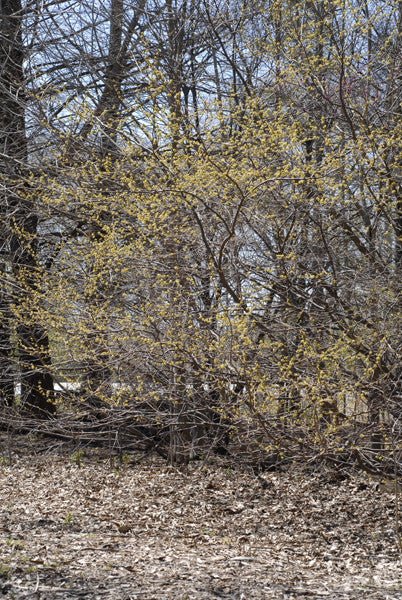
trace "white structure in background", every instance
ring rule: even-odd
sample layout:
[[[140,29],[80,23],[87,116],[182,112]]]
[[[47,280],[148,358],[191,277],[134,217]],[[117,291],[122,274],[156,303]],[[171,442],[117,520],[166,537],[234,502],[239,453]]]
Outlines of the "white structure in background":
[[[57,383],[54,384],[54,391],[56,392],[60,392],[79,391],[81,384],[78,382],[63,382],[59,384]],[[15,387],[15,396],[20,398],[21,394],[21,384],[16,384]]]

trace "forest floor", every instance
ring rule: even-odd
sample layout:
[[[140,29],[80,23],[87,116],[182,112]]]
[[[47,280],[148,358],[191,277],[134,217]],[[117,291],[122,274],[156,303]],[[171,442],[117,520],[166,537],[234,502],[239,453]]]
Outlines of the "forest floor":
[[[340,480],[333,472],[321,470],[310,474],[298,472],[255,474],[245,466],[236,466],[226,459],[198,462],[180,469],[166,465],[161,458],[151,458],[133,466],[128,456],[121,465],[96,453],[64,455],[41,446],[37,451],[12,447],[11,462],[5,450],[0,465],[0,597],[8,599],[70,600],[215,600],[304,600],[393,600],[402,598],[402,565],[398,553],[397,532],[398,526],[395,505],[395,494],[367,476],[348,477]]]

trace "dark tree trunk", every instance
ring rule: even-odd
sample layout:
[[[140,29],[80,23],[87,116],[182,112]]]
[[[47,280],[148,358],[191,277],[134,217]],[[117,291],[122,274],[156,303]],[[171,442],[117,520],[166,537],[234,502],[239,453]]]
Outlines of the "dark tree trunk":
[[[25,122],[22,26],[22,8],[20,0],[1,0],[0,5],[0,193],[0,205],[3,259],[2,270],[13,278],[13,311],[11,311],[11,300],[4,277],[1,282],[0,301],[1,318],[0,331],[0,366],[2,370],[2,397],[8,405],[14,400],[14,366],[12,361],[13,341],[11,327],[11,318],[14,313],[16,355],[21,379],[21,397],[23,404],[39,417],[55,411],[52,401],[53,382],[50,372],[49,340],[46,332],[42,326],[32,322],[30,315],[25,314],[23,306],[29,306],[29,298],[34,295],[37,288],[37,213],[30,186],[26,183],[28,179],[27,158],[27,144]]]
[[[10,320],[9,311],[10,309],[8,300],[4,287],[6,279],[6,266],[4,261],[0,266],[0,275],[1,279],[0,284],[0,405],[3,404],[10,407],[14,402],[14,377],[15,371],[13,363],[13,348],[10,333]]]

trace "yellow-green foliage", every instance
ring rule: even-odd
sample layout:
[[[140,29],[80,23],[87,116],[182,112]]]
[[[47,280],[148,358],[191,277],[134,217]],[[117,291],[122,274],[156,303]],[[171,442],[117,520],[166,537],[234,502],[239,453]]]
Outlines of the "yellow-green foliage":
[[[398,213],[395,171],[400,163],[400,128],[376,91],[380,75],[388,86],[393,57],[386,49],[396,43],[395,30],[389,31],[382,47],[367,48],[367,35],[382,19],[383,7],[373,6],[368,19],[357,2],[273,3],[260,7],[280,29],[280,35],[261,22],[260,38],[245,26],[239,30],[245,57],[251,51],[261,62],[261,80],[237,97],[235,91],[215,97],[205,94],[197,112],[185,114],[179,90],[167,93],[169,83],[158,56],[146,51],[143,67],[149,74],[149,98],[131,114],[143,120],[131,136],[132,117],[122,117],[113,125],[121,138],[117,155],[91,155],[71,160],[68,139],[55,159],[60,171],[42,178],[40,204],[43,222],[56,224],[59,239],[51,269],[38,268],[38,288],[14,307],[28,319],[39,320],[50,333],[55,374],[104,373],[104,380],[98,382],[98,397],[119,404],[170,402],[172,410],[201,411],[210,406],[235,424],[247,423],[264,432],[290,427],[307,432],[314,444],[336,446],[334,432],[348,421],[368,421],[374,410],[368,399],[373,390],[384,399],[398,351],[397,274],[395,224]],[[107,384],[122,381],[130,387],[113,397]],[[79,121],[88,119],[91,104],[85,101],[74,117]],[[25,273],[16,273],[18,285],[25,287]],[[387,1],[387,16],[392,19],[393,4]],[[276,434],[265,442],[275,444]]]

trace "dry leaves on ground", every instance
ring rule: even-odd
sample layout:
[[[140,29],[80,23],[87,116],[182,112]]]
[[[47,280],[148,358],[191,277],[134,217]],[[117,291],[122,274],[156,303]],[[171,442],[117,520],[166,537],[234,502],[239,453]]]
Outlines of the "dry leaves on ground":
[[[108,461],[87,457],[78,464],[65,456],[25,456],[0,464],[0,596],[9,599],[67,600],[71,599],[148,600],[250,600],[254,599],[291,600],[394,600],[402,598],[402,579],[396,537],[395,494],[381,490],[376,482],[363,478],[339,480],[326,471],[306,476],[296,472],[255,475],[247,469],[233,468],[222,462],[213,464],[195,463],[181,470],[168,466],[158,459],[134,466],[127,463],[116,469]]]

